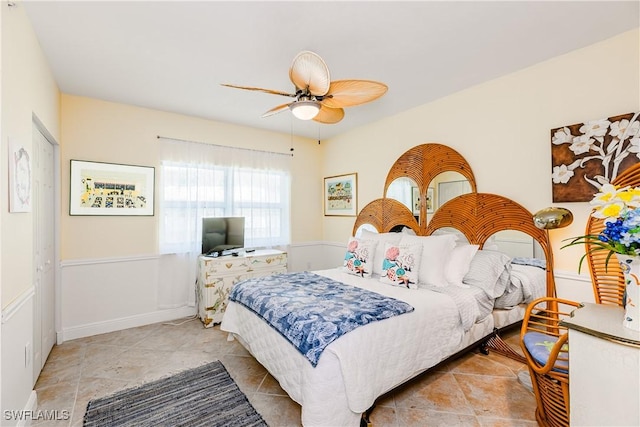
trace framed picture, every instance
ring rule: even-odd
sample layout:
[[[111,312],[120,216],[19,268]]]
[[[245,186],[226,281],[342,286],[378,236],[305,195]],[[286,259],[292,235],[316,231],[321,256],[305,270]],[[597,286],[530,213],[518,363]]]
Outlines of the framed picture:
[[[71,160],[70,187],[70,215],[136,216],[154,216],[154,187],[155,169],[151,167],[73,160]]]
[[[357,216],[357,173],[343,175],[324,178],[324,216]]]
[[[13,138],[9,138],[9,212],[31,212],[31,185],[32,181],[31,170],[31,161],[29,153],[25,147],[21,145]]]
[[[434,188],[430,186],[427,190],[426,203],[426,209],[427,213],[433,213],[435,209],[434,206]]]
[[[640,161],[637,155],[637,133],[640,126],[640,112],[629,113],[560,127],[551,129],[552,178],[552,190],[553,202],[589,202],[599,190],[603,182],[612,182],[619,174]]]
[[[418,187],[411,187],[412,195],[412,212],[414,216],[418,216],[420,213],[420,195]]]

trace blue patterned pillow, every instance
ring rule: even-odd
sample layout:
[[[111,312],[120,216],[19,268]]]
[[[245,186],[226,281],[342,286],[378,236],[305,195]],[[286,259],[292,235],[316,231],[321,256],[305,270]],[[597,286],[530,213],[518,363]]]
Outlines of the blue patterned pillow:
[[[420,244],[407,245],[409,244],[392,244],[388,243],[385,245],[384,258],[382,264],[382,274],[380,278],[381,282],[404,287],[411,289],[418,289],[418,277],[423,246]]]
[[[529,353],[534,360],[542,366],[546,365],[550,355],[550,351],[553,346],[558,341],[557,337],[537,332],[527,332],[523,338],[523,342]],[[568,360],[556,360],[553,370],[564,373],[568,373]],[[564,344],[561,349],[558,358],[568,359],[568,344]]]
[[[351,238],[348,243],[343,265],[344,271],[350,274],[357,275],[363,277],[371,277],[373,268],[372,265],[377,244],[377,241],[368,240],[364,240],[356,238]]]

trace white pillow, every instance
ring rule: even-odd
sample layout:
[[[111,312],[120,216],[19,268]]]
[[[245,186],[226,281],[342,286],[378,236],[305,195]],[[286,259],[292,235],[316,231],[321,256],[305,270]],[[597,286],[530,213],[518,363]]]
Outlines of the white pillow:
[[[373,259],[373,274],[380,276],[382,273],[382,262],[384,258],[385,247],[385,243],[398,244],[402,237],[401,233],[378,233],[363,229],[361,235],[361,239],[366,240],[372,240],[378,242]]]
[[[488,250],[478,250],[472,259],[469,270],[463,280],[464,284],[475,286],[483,289],[488,296],[495,299],[501,296],[505,291],[510,281],[511,267],[511,258],[505,254],[500,252]]]
[[[406,227],[406,226],[402,228],[401,233],[411,235],[417,235],[415,231],[409,227]]]
[[[409,245],[385,243],[384,258],[382,262],[382,269],[383,273],[380,278],[381,282],[411,289],[418,289],[418,278],[422,251],[424,247],[420,244]]]
[[[372,240],[364,240],[351,237],[347,245],[347,249],[343,264],[343,268],[345,272],[363,277],[371,277],[376,245],[377,247],[377,242]]]
[[[445,267],[445,278],[448,284],[463,287],[469,287],[463,283],[464,276],[468,273],[470,266],[472,260],[479,248],[479,245],[474,245],[466,244],[457,246],[453,249],[448,260],[447,261]]]
[[[444,274],[446,261],[448,260],[452,251],[456,244],[456,236],[451,234],[438,236],[417,236],[403,235],[400,244],[406,245],[415,244],[421,244],[423,247],[419,271],[419,285],[426,285],[440,287],[448,285]]]
[[[460,246],[469,244],[467,237],[463,233],[458,230],[454,228],[446,227],[448,228],[441,228],[434,231],[431,235],[432,236],[452,235],[456,236],[456,246]]]

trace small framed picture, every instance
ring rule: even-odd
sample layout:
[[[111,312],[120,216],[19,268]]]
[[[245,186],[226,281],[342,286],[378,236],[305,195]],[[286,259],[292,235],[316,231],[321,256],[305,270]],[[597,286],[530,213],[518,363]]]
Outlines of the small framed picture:
[[[328,177],[324,178],[324,216],[357,216],[357,173],[352,173],[343,175]]]
[[[426,207],[427,213],[433,213],[434,211],[434,188],[430,186],[427,190],[426,201]]]
[[[417,187],[411,187],[412,191],[412,211],[414,216],[416,216],[420,215],[420,205],[421,201],[420,197],[419,188]]]
[[[151,167],[85,161],[71,160],[70,189],[70,215],[137,216],[154,216],[154,181],[155,169]]]

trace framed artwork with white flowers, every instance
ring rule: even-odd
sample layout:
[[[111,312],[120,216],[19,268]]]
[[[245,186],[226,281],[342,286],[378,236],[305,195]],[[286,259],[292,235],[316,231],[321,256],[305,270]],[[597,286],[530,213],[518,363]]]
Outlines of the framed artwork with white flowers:
[[[640,111],[551,129],[552,173],[553,202],[577,202],[590,201],[603,185],[612,182],[621,172],[640,161]]]

